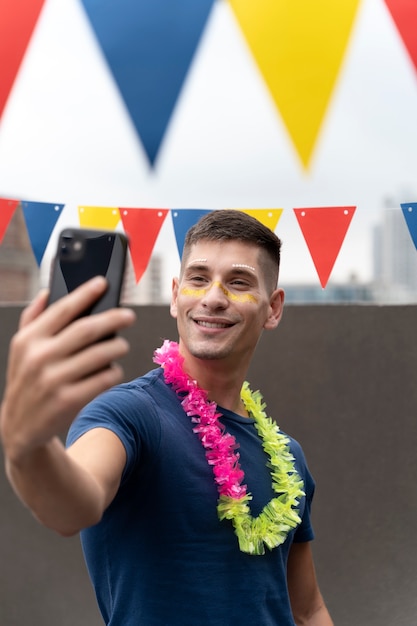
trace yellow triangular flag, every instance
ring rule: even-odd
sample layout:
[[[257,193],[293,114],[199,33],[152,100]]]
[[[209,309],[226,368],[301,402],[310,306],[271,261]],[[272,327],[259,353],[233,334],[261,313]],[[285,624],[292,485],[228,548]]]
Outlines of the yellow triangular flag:
[[[303,164],[307,168],[310,162],[319,131],[345,54],[353,24],[361,0],[229,0],[244,35],[275,102]]]
[[[79,206],[78,208],[79,222],[82,227],[87,228],[95,228],[107,230],[114,230],[116,227],[120,219],[120,215],[119,208],[113,207],[89,206]]]
[[[248,209],[238,209],[241,211],[253,217],[259,221],[265,226],[274,232],[283,211],[283,208],[265,209]]]

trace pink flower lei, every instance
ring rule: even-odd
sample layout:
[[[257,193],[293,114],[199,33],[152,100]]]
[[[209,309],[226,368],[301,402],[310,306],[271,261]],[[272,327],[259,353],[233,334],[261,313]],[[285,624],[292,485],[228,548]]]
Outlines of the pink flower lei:
[[[239,464],[238,444],[233,436],[226,432],[223,426],[217,419],[222,415],[218,412],[216,403],[208,401],[207,392],[200,388],[197,383],[186,374],[183,368],[183,358],[180,354],[178,343],[167,341],[154,353],[154,362],[163,367],[165,383],[171,385],[177,394],[186,413],[195,425],[193,430],[198,436],[203,446],[208,463],[212,466],[214,478],[219,494],[219,499],[217,509],[220,520],[227,519],[231,520],[242,551],[251,554],[264,554],[266,545],[270,550],[284,542],[289,532],[301,522],[297,509],[300,498],[304,495],[303,482],[295,470],[293,457],[288,447],[289,439],[280,432],[277,426],[263,411],[264,407],[261,394],[251,392],[246,381],[242,387],[241,398],[247,410],[255,420],[255,426],[262,440],[265,452],[269,455],[273,490],[277,495],[264,508],[258,517],[254,518],[250,515],[249,503],[252,497],[243,483],[244,473]]]

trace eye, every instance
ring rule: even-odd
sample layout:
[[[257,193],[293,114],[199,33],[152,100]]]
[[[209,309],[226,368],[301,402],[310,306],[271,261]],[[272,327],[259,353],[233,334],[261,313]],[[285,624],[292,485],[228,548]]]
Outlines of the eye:
[[[188,281],[193,283],[196,284],[203,284],[207,282],[207,278],[201,275],[192,275],[187,278]]]
[[[232,287],[243,289],[248,288],[250,287],[249,283],[245,280],[240,278],[235,278],[237,279],[233,279],[230,283]]]

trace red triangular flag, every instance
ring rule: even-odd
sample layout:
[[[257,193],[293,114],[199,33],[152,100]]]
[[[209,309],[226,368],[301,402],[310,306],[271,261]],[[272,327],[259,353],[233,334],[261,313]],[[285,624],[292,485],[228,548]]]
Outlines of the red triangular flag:
[[[4,199],[0,198],[0,243],[3,238],[8,226],[11,219],[20,201],[16,200]]]
[[[356,208],[352,206],[344,207],[326,207],[304,208],[295,208],[294,211],[309,250],[320,280],[321,286],[325,287],[337,257]]]
[[[124,229],[129,238],[129,248],[137,283],[139,282],[148,265],[157,237],[163,224],[169,209],[120,208],[119,210]]]
[[[405,46],[410,56],[416,70],[417,70],[417,39],[416,32],[417,10],[417,5],[416,0],[385,0],[387,6],[390,12]]]
[[[0,0],[0,64],[1,70],[0,93],[0,118],[1,116],[33,31],[45,0]]]

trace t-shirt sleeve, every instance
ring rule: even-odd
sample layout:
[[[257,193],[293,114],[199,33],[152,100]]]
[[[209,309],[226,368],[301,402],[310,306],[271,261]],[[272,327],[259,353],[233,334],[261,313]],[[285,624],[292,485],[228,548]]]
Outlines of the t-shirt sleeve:
[[[66,447],[70,446],[80,437],[87,432],[95,428],[104,428],[113,432],[120,440],[125,448],[127,460],[122,477],[122,483],[128,477],[135,466],[139,463],[142,456],[151,453],[152,448],[158,447],[160,440],[160,423],[157,417],[150,397],[139,389],[130,384],[125,384],[114,388],[99,396],[83,408],[69,429],[66,441]]]
[[[302,449],[298,442],[293,440],[291,448],[296,460],[295,464],[296,468],[304,482],[305,502],[304,509],[301,515],[301,523],[297,528],[294,535],[293,541],[297,543],[306,542],[310,541],[314,539],[314,532],[311,520],[311,510],[315,487],[315,482],[308,468],[306,460]]]

